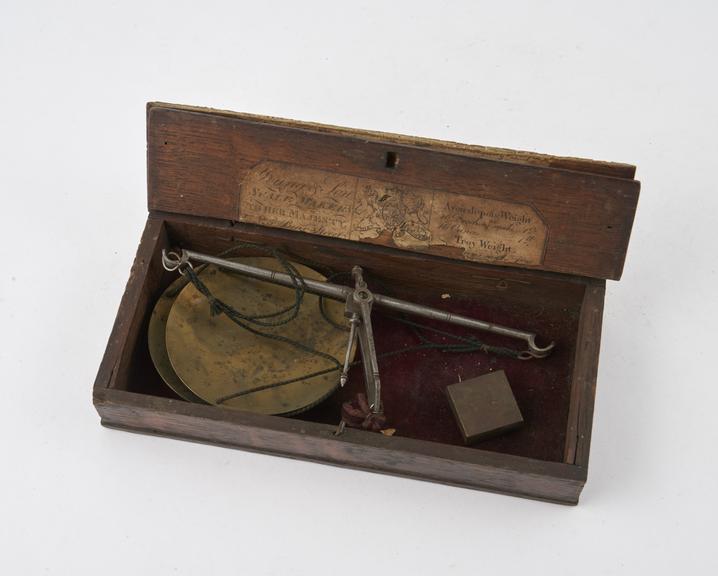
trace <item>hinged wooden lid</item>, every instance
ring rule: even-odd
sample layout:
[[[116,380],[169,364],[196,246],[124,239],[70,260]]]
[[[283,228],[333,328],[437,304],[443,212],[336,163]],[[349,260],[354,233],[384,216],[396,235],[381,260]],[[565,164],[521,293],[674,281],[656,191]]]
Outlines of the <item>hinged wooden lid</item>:
[[[264,225],[466,260],[611,279],[621,276],[640,188],[633,166],[474,146],[167,104],[148,104],[148,209]]]

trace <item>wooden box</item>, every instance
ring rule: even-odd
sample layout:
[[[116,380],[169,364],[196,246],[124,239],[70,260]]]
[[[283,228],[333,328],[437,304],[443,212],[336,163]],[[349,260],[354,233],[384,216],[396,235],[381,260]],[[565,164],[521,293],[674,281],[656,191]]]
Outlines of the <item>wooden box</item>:
[[[94,403],[104,426],[193,440],[573,505],[586,483],[606,279],[620,279],[639,193],[633,166],[473,146],[167,104],[148,104],[148,219],[94,387]],[[341,403],[351,391],[343,390],[316,408],[295,417],[267,416],[182,401],[167,388],[153,367],[147,348],[147,326],[154,302],[175,277],[161,266],[161,249],[176,246],[216,254],[242,239],[276,246],[290,254],[345,272],[358,263],[397,296],[537,332],[543,342],[556,341],[556,350],[548,359],[523,361],[477,353],[463,356],[428,352],[397,363],[381,364],[387,416],[397,429],[394,437],[350,428],[335,437]],[[446,386],[497,369],[505,370],[525,420],[522,429],[465,447],[445,396]],[[405,345],[408,337],[377,318],[375,328],[379,350]],[[517,345],[486,337],[491,343]]]

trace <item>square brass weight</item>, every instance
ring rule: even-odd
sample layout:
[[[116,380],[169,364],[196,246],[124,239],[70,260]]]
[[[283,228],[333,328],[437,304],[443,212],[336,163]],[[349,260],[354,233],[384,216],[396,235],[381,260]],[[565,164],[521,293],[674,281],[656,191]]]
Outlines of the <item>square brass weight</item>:
[[[470,444],[486,438],[506,432],[519,426],[523,423],[523,419],[504,371],[500,370],[446,387],[450,405],[458,423],[466,444]]]

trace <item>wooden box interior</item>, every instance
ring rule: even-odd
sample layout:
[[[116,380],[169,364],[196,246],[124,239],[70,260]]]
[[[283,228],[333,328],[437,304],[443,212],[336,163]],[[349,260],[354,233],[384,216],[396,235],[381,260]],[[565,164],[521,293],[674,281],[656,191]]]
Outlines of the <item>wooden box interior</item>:
[[[161,103],[148,104],[148,220],[94,387],[94,403],[105,425],[133,431],[159,434],[575,505],[586,481],[606,279],[620,279],[640,189],[634,166],[489,148]],[[290,255],[338,272],[348,272],[354,264],[364,267],[372,290],[537,333],[541,345],[555,340],[555,352],[547,359],[524,361],[477,352],[459,353],[420,350],[380,360],[383,406],[394,436],[347,428],[341,436],[334,436],[342,403],[364,388],[362,369],[352,368],[350,384],[313,409],[294,417],[269,416],[184,401],[175,396],[155,370],[148,351],[147,328],[154,303],[175,277],[161,267],[161,249],[175,246],[216,255],[240,239],[273,246]],[[436,205],[439,212],[457,199],[471,214],[496,206],[530,216],[530,239],[509,224],[507,242],[530,241],[538,251],[505,258],[489,253],[468,253],[455,238],[406,248],[394,234],[401,223],[381,224],[377,237],[352,236],[357,199],[366,184],[388,192],[379,201],[396,194],[446,200]],[[523,428],[465,447],[444,392],[448,385],[498,369],[505,370],[525,421]],[[328,204],[331,225],[339,214],[351,214],[349,232],[328,228],[312,211],[315,203],[295,204],[287,221],[281,196],[261,197],[259,209],[251,204],[258,175],[269,173],[279,174],[259,186],[299,185],[322,198],[340,182],[347,194]],[[379,354],[418,344],[417,334],[376,308],[373,320]],[[474,332],[485,343],[519,348],[522,343]],[[475,221],[461,219],[478,239],[483,236]],[[467,330],[435,324],[435,328],[466,336]],[[265,198],[280,203],[263,212],[262,203]],[[454,212],[443,215],[455,226]]]
[[[573,463],[575,458],[579,380],[575,366],[580,334],[580,322],[587,286],[602,287],[604,281],[458,261],[298,233],[203,218],[161,215],[160,233],[154,246],[140,246],[140,253],[150,254],[150,262],[141,262],[147,269],[136,308],[130,312],[128,337],[110,384],[111,389],[157,397],[178,398],[164,383],[153,366],[147,347],[147,327],[154,302],[177,275],[161,268],[161,249],[178,246],[214,254],[226,249],[240,239],[275,246],[288,254],[346,273],[356,263],[366,268],[370,283],[391,295],[537,332],[543,342],[556,341],[556,350],[548,359],[524,361],[477,352],[458,354],[428,350],[381,361],[385,410],[391,426],[397,428],[396,436],[461,446],[461,437],[445,395],[445,388],[452,383],[498,369],[505,369],[526,424],[516,431],[472,445],[468,450],[486,450],[544,461]],[[291,419],[335,425],[339,422],[341,403],[364,388],[361,367],[353,368],[349,385],[318,406]],[[375,310],[375,328],[379,353],[417,344],[415,333]],[[520,347],[522,343],[490,335],[478,334],[485,343]],[[436,324],[443,329],[462,335],[470,332]],[[225,413],[225,408],[207,407]]]

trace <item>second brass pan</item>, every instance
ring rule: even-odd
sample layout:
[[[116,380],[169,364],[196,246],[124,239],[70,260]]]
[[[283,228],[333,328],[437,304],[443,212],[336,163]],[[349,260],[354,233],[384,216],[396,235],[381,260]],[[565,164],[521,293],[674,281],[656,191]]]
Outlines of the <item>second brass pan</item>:
[[[148,346],[151,357],[157,371],[168,386],[181,397],[187,401],[204,403],[204,401],[187,388],[174,371],[167,353],[166,342],[166,327],[169,314],[174,303],[181,290],[187,285],[188,280],[181,276],[174,281],[163,293],[155,305],[149,321],[148,336]]]
[[[226,395],[298,377],[332,367],[331,361],[310,354],[286,343],[258,336],[238,326],[223,314],[212,317],[207,299],[190,284],[183,289],[172,306],[167,320],[166,335],[167,352],[174,371],[188,389],[205,402],[215,404]],[[238,275],[209,265],[199,276],[215,297],[227,303],[242,313],[254,316],[273,312],[291,305],[295,299],[295,290]],[[338,386],[339,371],[230,399],[220,405],[265,414],[293,414],[310,408],[329,396]],[[343,360],[347,340],[347,332],[329,323],[321,314],[317,295],[305,294],[298,316],[289,323],[274,327],[254,327],[262,332],[281,335]],[[326,300],[325,312],[336,324],[345,325],[343,303]],[[283,270],[275,258],[249,257],[240,259],[245,263],[273,270]],[[326,280],[319,273],[303,265],[294,264],[303,277],[316,280]]]

